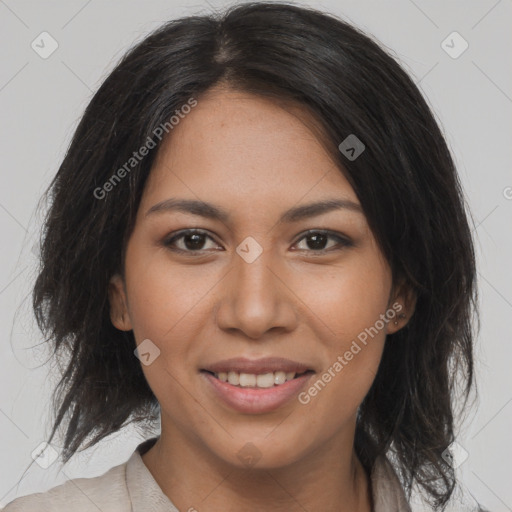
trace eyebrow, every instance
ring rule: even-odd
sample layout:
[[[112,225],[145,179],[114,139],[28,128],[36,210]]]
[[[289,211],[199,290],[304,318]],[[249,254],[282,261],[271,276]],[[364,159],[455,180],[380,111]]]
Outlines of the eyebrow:
[[[230,214],[225,210],[210,203],[198,200],[186,199],[169,198],[154,205],[146,212],[145,216],[156,213],[172,211],[180,211],[185,213],[189,213],[207,218],[224,222],[228,222],[230,218]],[[290,223],[297,222],[304,219],[320,215],[334,210],[345,209],[358,213],[363,214],[362,207],[358,203],[345,199],[327,199],[322,201],[308,204],[291,208],[282,214],[279,222],[284,223]]]

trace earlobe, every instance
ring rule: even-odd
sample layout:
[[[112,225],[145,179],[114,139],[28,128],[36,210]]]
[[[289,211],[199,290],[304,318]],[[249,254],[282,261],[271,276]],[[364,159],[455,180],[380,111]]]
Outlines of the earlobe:
[[[124,283],[122,278],[119,274],[115,274],[110,280],[108,288],[108,294],[110,306],[110,316],[113,325],[120,330],[127,331],[131,330],[132,328],[131,322],[126,304],[127,303],[126,298]]]
[[[395,333],[396,332],[405,326],[407,323],[405,320],[407,319],[407,315],[404,313],[398,313],[393,322],[393,329],[391,333]]]
[[[409,285],[403,282],[398,286],[398,290],[396,293],[392,293],[392,298],[390,301],[389,306],[393,305],[393,308],[396,312],[396,316],[388,325],[387,334],[393,334],[405,327],[409,322],[414,313],[416,304],[417,297],[415,292]]]
[[[402,303],[396,300],[395,305],[400,304],[402,307],[400,310],[402,312],[397,312],[394,318],[388,323],[386,333],[389,334],[393,334],[397,332],[403,328],[408,324],[410,317],[405,313]]]

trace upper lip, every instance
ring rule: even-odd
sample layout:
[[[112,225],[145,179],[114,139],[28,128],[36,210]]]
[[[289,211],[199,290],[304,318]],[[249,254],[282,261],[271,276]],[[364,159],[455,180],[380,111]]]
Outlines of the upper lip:
[[[239,357],[219,361],[204,367],[203,370],[215,373],[234,371],[240,373],[257,374],[261,374],[279,371],[301,373],[312,369],[310,367],[302,363],[284,358],[272,357],[257,359],[250,359]]]

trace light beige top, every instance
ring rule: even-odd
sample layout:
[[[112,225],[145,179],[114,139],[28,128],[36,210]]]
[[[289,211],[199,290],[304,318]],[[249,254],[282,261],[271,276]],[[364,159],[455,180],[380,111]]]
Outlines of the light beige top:
[[[161,489],[144,463],[141,457],[156,441],[157,437],[141,442],[126,462],[114,467],[98,477],[72,479],[45,492],[35,493],[14,499],[1,510],[5,512],[172,512],[180,512]],[[403,490],[393,469],[386,459],[381,458],[376,463],[371,474],[372,494],[375,506],[374,512],[410,512]],[[194,512],[194,503],[190,503],[190,509],[181,512]]]

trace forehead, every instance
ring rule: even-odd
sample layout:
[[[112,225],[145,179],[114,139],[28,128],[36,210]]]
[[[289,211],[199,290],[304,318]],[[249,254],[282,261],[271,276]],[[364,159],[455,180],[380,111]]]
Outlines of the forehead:
[[[248,93],[218,88],[209,91],[197,100],[197,105],[181,119],[162,143],[146,186],[143,205],[177,195],[196,199],[219,198],[228,204],[249,203],[255,206],[267,207],[269,203],[283,204],[283,199],[294,204],[302,199],[309,202],[325,195],[339,195],[357,202],[355,194],[342,172],[339,163],[333,161],[321,138],[318,123],[307,111],[289,103],[279,104],[275,101]]]

